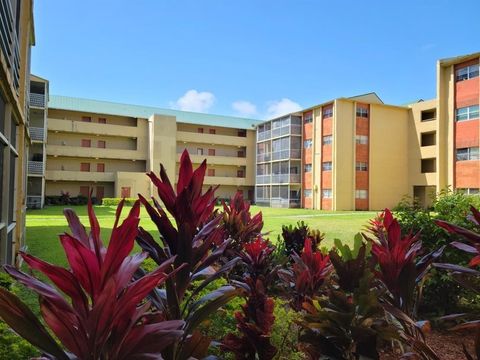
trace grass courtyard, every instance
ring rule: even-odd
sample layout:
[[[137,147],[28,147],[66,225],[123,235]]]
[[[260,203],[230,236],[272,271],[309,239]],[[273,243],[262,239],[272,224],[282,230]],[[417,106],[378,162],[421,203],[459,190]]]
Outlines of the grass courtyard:
[[[251,210],[252,214],[262,211],[264,220],[264,230],[269,232],[268,236],[272,242],[276,241],[277,237],[281,232],[282,225],[294,224],[300,220],[305,221],[311,228],[320,230],[326,234],[325,246],[331,246],[335,237],[347,241],[352,240],[354,235],[362,230],[367,221],[375,216],[376,212],[332,212],[301,209],[276,209],[252,206]],[[66,265],[66,260],[57,235],[69,230],[63,212],[64,206],[50,206],[41,210],[28,210],[27,215],[27,240],[28,252],[45,260],[60,265]],[[95,210],[102,230],[102,237],[104,241],[109,238],[115,215],[115,207],[103,206],[96,206]],[[141,224],[144,228],[157,234],[155,226],[144,209],[142,209],[141,218]],[[88,226],[88,219],[86,206],[73,206],[84,225]],[[130,208],[126,207],[123,212],[125,216]]]

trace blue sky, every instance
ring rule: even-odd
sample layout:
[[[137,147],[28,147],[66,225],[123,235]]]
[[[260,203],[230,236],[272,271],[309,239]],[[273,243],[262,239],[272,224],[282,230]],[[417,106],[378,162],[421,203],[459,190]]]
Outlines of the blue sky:
[[[32,56],[32,72],[50,80],[51,94],[82,97],[137,104],[258,118],[270,117],[283,112],[320,103],[333,98],[375,91],[387,103],[400,104],[419,98],[431,98],[435,96],[436,59],[480,51],[480,23],[476,15],[480,9],[480,1],[426,0],[382,1],[258,0],[98,0],[66,1],[62,0],[35,0],[36,45]]]

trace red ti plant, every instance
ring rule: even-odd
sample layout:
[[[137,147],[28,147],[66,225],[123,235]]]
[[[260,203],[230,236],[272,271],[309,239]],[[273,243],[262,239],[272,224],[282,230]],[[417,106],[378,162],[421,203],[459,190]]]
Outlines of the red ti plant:
[[[372,224],[371,233],[375,235],[376,239],[372,239],[365,235],[363,236],[370,241],[372,245],[371,251],[376,265],[379,267],[374,270],[375,276],[382,281],[391,294],[391,300],[392,304],[408,314],[412,313],[415,300],[415,291],[417,286],[424,277],[435,259],[439,257],[443,253],[444,247],[430,253],[421,258],[418,257],[422,251],[422,243],[420,239],[420,233],[402,236],[400,225],[389,210],[387,208]]]
[[[472,291],[480,296],[480,287],[479,283],[480,275],[478,268],[480,264],[480,212],[472,206],[471,209],[472,215],[468,217],[477,226],[477,232],[471,231],[459,226],[445,222],[437,219],[436,224],[448,231],[448,232],[462,236],[469,244],[458,241],[451,242],[450,245],[458,249],[473,255],[468,268],[454,264],[435,264],[436,267],[445,269],[451,272],[454,279],[461,285],[467,289]],[[474,354],[470,353],[465,345],[463,345],[464,354],[467,360],[480,359],[480,320],[476,319],[456,326],[453,330],[475,330],[475,335]]]
[[[119,219],[123,205],[123,200],[117,208],[116,217],[108,247],[104,246],[100,236],[100,228],[90,201],[88,209],[91,230],[89,235],[75,213],[68,208],[64,211],[72,233],[59,236],[71,269],[66,269],[46,262],[29,254],[21,253],[22,257],[30,269],[42,272],[55,286],[40,280],[9,265],[5,265],[5,270],[15,279],[38,294],[41,313],[45,322],[67,350],[62,349],[31,311],[14,295],[5,290],[0,290],[0,317],[20,335],[42,351],[50,359],[144,359],[157,357],[164,348],[182,336],[183,321],[163,321],[161,314],[150,312],[150,302],[142,302],[151,290],[165,281],[172,273],[168,274],[174,259],[163,262],[155,271],[134,281],[132,279],[133,275],[142,262],[147,257],[147,253],[128,255],[133,248],[139,221],[139,202],[135,203],[126,219],[119,225]]]
[[[239,190],[230,201],[228,205],[224,202],[222,203],[223,207],[223,216],[221,225],[225,231],[225,235],[233,239],[229,247],[234,250],[241,251],[243,244],[253,241],[256,237],[260,235],[263,227],[262,213],[260,212],[252,217],[250,211],[250,203],[244,199],[242,194]]]
[[[329,256],[323,254],[319,251],[313,251],[311,239],[307,237],[304,243],[304,248],[300,257],[295,253],[292,254],[293,264],[291,269],[282,269],[278,271],[279,276],[286,284],[289,289],[293,294],[292,307],[299,312],[303,307],[303,302],[311,303],[315,296],[323,285],[325,281],[332,271],[332,267]]]
[[[242,305],[242,312],[236,312],[235,317],[237,321],[237,328],[241,334],[241,337],[231,333],[226,336],[221,345],[221,349],[232,352],[237,360],[250,359],[270,360],[275,356],[277,349],[271,344],[270,339],[272,329],[275,319],[273,314],[274,308],[274,299],[266,295],[266,288],[274,272],[268,271],[273,248],[267,240],[263,240],[260,236],[254,242],[244,244],[244,250],[239,254],[247,269],[244,278],[244,282],[236,282],[237,286],[244,290],[244,296],[246,296],[246,303]]]
[[[198,295],[207,285],[227,272],[240,260],[235,258],[220,267],[213,267],[224,253],[231,240],[224,241],[223,229],[219,226],[222,217],[214,216],[215,196],[215,188],[210,187],[206,192],[202,192],[206,166],[206,160],[194,171],[188,152],[185,150],[181,157],[178,181],[175,191],[162,164],[159,177],[152,172],[147,174],[156,187],[164,207],[153,197],[153,206],[141,195],[140,200],[156,225],[160,234],[160,243],[156,242],[151,234],[140,227],[137,242],[151,257],[156,263],[162,263],[166,259],[174,257],[174,269],[178,270],[174,277],[167,279],[165,292],[155,291],[150,294],[154,304],[160,311],[164,311],[168,319],[185,319],[184,337],[161,354],[167,359],[182,359],[192,357],[204,357],[211,341],[194,330],[215,311],[241,292],[231,286],[224,286],[198,299]],[[174,223],[170,219],[166,212],[170,213]]]

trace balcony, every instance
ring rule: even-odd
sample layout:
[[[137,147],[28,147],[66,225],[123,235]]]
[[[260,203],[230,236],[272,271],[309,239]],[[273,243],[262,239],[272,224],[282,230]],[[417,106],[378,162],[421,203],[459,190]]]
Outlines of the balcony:
[[[114,149],[110,148],[75,147],[71,146],[53,145],[47,145],[47,155],[52,156],[78,157],[89,158],[115,159],[136,160],[145,160],[147,155],[142,152],[137,150]]]
[[[269,129],[268,131],[258,132],[257,133],[257,142],[258,142],[270,139],[271,137],[271,132]]]
[[[48,119],[48,131],[69,132],[83,134],[93,134],[103,136],[138,137],[139,133],[138,127],[134,126],[92,123],[79,121],[56,119]]]
[[[272,153],[272,160],[280,160],[297,159],[301,159],[301,150],[298,150],[293,149],[289,150],[284,150],[273,152]]]
[[[16,32],[14,13],[11,1],[0,1],[0,24],[1,28],[0,37],[0,46],[4,56],[14,87],[18,95],[20,84],[20,60],[19,41],[18,43],[19,36]]]
[[[302,130],[301,125],[293,124],[292,125],[280,127],[281,128],[276,128],[271,130],[271,137],[274,138],[287,135],[300,135],[302,134]]]
[[[44,165],[43,161],[28,161],[27,167],[28,175],[43,175],[44,171]]]
[[[42,196],[36,195],[34,196],[27,196],[27,202],[26,204],[27,208],[32,209],[38,209],[42,207]]]
[[[176,135],[177,137],[177,141],[187,143],[198,143],[205,144],[224,145],[241,147],[245,147],[249,145],[248,142],[247,137],[232,136],[224,135],[211,134],[190,132],[182,131],[177,131]]]
[[[270,184],[271,182],[271,175],[257,175],[256,178],[256,183],[257,185],[266,184]]]
[[[75,171],[53,170],[47,170],[45,173],[46,180],[61,181],[76,181],[99,182],[111,182],[115,181],[115,174],[112,172],[89,172]]]
[[[191,153],[190,157],[192,162],[196,164],[201,164],[206,158],[208,165],[222,165],[243,166],[247,166],[247,160],[245,157],[223,156],[219,156],[197,155],[192,155]],[[181,155],[180,152],[177,156],[177,162],[181,161],[180,160]]]
[[[266,162],[271,160],[271,153],[263,153],[261,154],[257,154],[257,162]]]
[[[300,199],[294,199],[276,198],[272,198],[270,204],[271,207],[276,208],[296,208],[300,207]]]
[[[291,183],[298,184],[301,182],[301,178],[300,174],[273,174],[271,177],[271,183],[274,184],[286,184]]]
[[[44,128],[36,127],[30,127],[29,130],[32,141],[37,141],[44,142],[45,136],[44,138],[45,133]]]
[[[35,93],[31,92],[29,95],[30,101],[30,106],[32,107],[45,108],[45,95],[43,94]]]

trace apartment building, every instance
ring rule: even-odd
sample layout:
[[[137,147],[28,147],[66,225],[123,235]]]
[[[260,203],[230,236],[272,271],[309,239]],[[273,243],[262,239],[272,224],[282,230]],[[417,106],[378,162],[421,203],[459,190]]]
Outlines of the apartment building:
[[[256,203],[272,206],[297,207],[331,210],[375,210],[394,206],[406,195],[415,197],[426,206],[430,201],[430,194],[449,187],[462,190],[469,194],[478,194],[480,189],[479,124],[479,53],[442,60],[438,61],[437,98],[426,101],[422,100],[402,106],[385,104],[375,93],[346,98],[337,98],[286,116],[266,122],[257,128]],[[289,148],[291,152],[284,152],[282,157],[274,159],[273,141]],[[288,121],[294,118],[296,124],[301,123],[301,131],[293,130]],[[297,174],[299,161],[301,165],[300,180]],[[276,135],[272,135],[274,126],[285,130],[276,130]],[[296,145],[302,143],[300,157]]]
[[[206,158],[208,164],[205,185],[220,185],[217,193],[220,198],[228,198],[237,191],[243,191],[245,198],[254,199],[255,172],[255,128],[260,122],[256,120],[233,117],[197,113],[51,95],[48,104],[48,130],[46,150],[45,196],[56,196],[68,192],[70,196],[87,195],[93,188],[93,196],[100,200],[105,197],[136,197],[138,193],[148,196],[154,195],[154,188],[145,173],[150,171],[159,172],[161,163],[165,166],[168,174],[178,177],[180,155],[184,149],[188,149],[193,163],[197,166]]]
[[[26,193],[26,166],[28,147],[30,143],[29,120],[30,49],[34,44],[34,30],[32,10],[32,0],[2,0],[0,4],[0,63],[0,186],[0,263],[15,263],[15,253],[24,245],[25,233]]]

